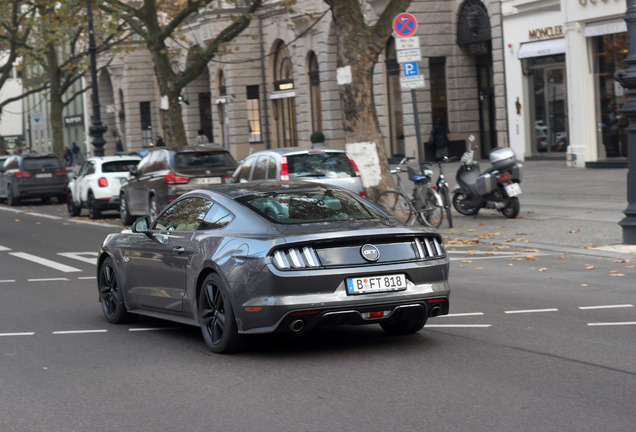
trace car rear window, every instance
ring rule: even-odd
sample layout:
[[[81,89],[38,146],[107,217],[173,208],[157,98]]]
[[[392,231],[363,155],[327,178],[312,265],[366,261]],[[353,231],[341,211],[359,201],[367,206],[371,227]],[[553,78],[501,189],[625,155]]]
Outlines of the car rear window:
[[[290,178],[323,177],[335,178],[350,177],[355,177],[355,172],[349,159],[345,153],[337,152],[310,152],[310,153],[291,155],[287,155],[288,167]]]
[[[27,171],[31,170],[54,169],[58,169],[62,167],[60,162],[57,158],[53,157],[40,157],[36,158],[23,158],[22,165],[21,169]]]
[[[129,172],[130,168],[138,165],[139,161],[135,160],[123,160],[119,161],[107,162],[102,164],[102,173],[108,173]]]
[[[208,168],[236,168],[237,163],[229,152],[185,152],[175,154],[174,159],[176,169],[180,171],[197,171]]]
[[[286,191],[273,193],[246,195],[234,199],[270,221],[279,224],[299,224],[338,221],[343,221],[377,219],[383,219],[387,217],[364,201],[341,190],[322,189],[318,190],[299,191],[290,193]]]

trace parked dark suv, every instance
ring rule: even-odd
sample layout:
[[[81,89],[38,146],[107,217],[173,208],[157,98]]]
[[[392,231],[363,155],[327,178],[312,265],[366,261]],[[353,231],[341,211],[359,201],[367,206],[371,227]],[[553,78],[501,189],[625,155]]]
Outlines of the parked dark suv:
[[[228,151],[220,147],[200,147],[165,148],[154,149],[144,156],[137,167],[131,170],[132,176],[122,185],[120,193],[120,217],[123,225],[130,225],[138,216],[150,216],[151,220],[155,219],[161,209],[182,194],[195,189],[208,188],[214,185],[225,183],[225,179],[230,177],[238,164]]]
[[[65,201],[69,180],[66,169],[58,158],[54,154],[42,155],[13,155],[8,157],[0,169],[0,200],[5,199],[10,206],[18,205],[21,199],[41,198],[42,202],[47,203],[51,197],[56,197],[60,203]]]

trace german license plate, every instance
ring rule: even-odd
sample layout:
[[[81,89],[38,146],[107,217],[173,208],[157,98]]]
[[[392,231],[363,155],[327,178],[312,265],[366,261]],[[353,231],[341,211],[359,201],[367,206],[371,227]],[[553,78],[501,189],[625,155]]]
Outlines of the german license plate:
[[[51,178],[52,176],[52,174],[50,173],[39,173],[34,176],[37,178]]]
[[[517,183],[511,183],[505,186],[505,188],[506,192],[509,197],[514,197],[521,194],[522,192],[519,184]]]
[[[196,184],[220,184],[221,182],[221,178],[219,177],[213,177],[209,178],[197,178],[196,180]]]
[[[407,287],[405,274],[396,274],[394,275],[386,275],[351,278],[346,279],[348,294],[362,294],[394,291],[405,290]]]

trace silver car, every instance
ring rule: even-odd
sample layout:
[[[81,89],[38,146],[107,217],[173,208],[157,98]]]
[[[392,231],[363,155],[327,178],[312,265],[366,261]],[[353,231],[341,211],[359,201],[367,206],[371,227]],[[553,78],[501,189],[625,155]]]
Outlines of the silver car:
[[[175,200],[152,223],[148,217],[137,220],[130,230],[108,235],[100,250],[98,260],[98,290],[103,313],[110,323],[123,323],[134,314],[147,315],[201,327],[204,341],[213,352],[222,353],[238,350],[245,334],[280,332],[300,333],[322,325],[349,324],[378,324],[390,334],[409,334],[421,330],[429,317],[448,313],[450,289],[448,283],[449,261],[439,234],[431,228],[405,226],[365,200],[339,188],[310,182],[255,182],[251,183],[219,185],[212,189],[191,191]]]
[[[249,156],[241,163],[232,176],[232,181],[241,183],[260,180],[280,181],[299,180],[306,180],[335,185],[349,190],[358,196],[365,196],[365,192],[357,166],[351,157],[343,150],[324,147],[317,148],[295,147],[288,147],[268,150],[257,152]]]

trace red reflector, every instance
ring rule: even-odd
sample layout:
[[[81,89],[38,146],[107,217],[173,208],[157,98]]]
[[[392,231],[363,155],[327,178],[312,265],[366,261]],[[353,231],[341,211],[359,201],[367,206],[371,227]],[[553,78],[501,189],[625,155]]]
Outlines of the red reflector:
[[[100,177],[98,180],[98,186],[101,187],[108,187],[108,180],[104,177]]]
[[[54,172],[54,175],[67,175],[68,171],[64,168],[61,168],[63,169]]]
[[[29,177],[33,174],[27,172],[21,171],[17,171],[15,174],[16,177]]]
[[[426,301],[429,303],[443,302],[446,300],[444,299],[430,299]]]
[[[179,176],[172,172],[168,173],[170,174],[166,174],[165,179],[168,184],[185,184],[189,182],[190,178],[186,176]]]
[[[289,172],[288,167],[287,158],[288,157],[284,156],[281,159],[281,167],[280,180],[283,181],[289,181]]]
[[[372,319],[376,318],[380,318],[384,317],[384,311],[379,311],[377,312],[370,312],[369,314],[369,318]]]
[[[293,312],[289,315],[291,316],[294,316],[309,315],[317,314],[319,312],[316,310],[311,310],[307,311],[301,311]]]
[[[360,193],[359,191],[359,196],[363,196],[362,197],[366,196],[366,192],[365,191],[361,191]]]
[[[278,203],[285,204],[289,203],[289,199],[287,198],[280,198]]]
[[[497,178],[498,181],[503,181],[512,179],[512,175],[509,173],[507,173],[503,175],[498,177]]]

